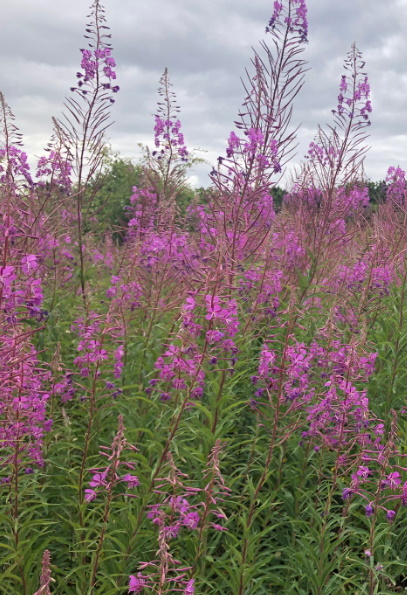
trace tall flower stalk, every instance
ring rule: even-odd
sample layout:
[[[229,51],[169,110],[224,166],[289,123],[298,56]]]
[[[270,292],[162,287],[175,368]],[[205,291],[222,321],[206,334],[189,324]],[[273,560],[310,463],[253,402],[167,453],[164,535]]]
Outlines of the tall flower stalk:
[[[120,90],[116,83],[116,63],[112,55],[112,50],[110,40],[111,36],[107,31],[104,7],[99,0],[95,0],[88,16],[91,20],[87,25],[85,38],[89,40],[88,49],[82,49],[81,69],[77,74],[77,85],[71,88],[72,96],[66,99],[64,119],[58,122],[66,134],[70,146],[68,148],[73,151],[72,172],[77,181],[76,192],[76,217],[80,265],[80,281],[83,298],[85,299],[85,270],[83,225],[85,215],[90,206],[93,197],[86,194],[91,179],[98,176],[103,162],[105,143],[105,131],[110,125],[110,105],[116,101],[112,96]]]
[[[259,50],[254,50],[253,73],[247,72],[248,82],[243,84],[247,95],[236,122],[237,132],[231,131],[225,157],[219,157],[217,169],[212,171],[211,178],[216,190],[212,196],[211,212],[219,246],[230,269],[230,282],[232,284],[237,262],[254,256],[265,240],[273,218],[273,211],[271,191],[292,151],[296,132],[289,129],[293,108],[293,101],[300,91],[303,84],[306,63],[301,57],[308,30],[306,4],[304,0],[288,0],[274,3],[274,12],[265,31],[271,39],[270,43],[262,41]]]

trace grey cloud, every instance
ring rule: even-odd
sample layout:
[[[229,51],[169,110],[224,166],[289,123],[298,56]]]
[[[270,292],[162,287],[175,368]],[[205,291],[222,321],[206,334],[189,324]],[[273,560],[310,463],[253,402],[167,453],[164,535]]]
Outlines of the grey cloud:
[[[111,112],[115,123],[109,132],[112,145],[124,155],[139,158],[137,143],[152,142],[153,114],[156,108],[158,80],[167,66],[182,109],[181,116],[185,137],[189,146],[207,149],[207,156],[212,162],[224,152],[226,141],[244,96],[240,80],[250,63],[253,47],[264,35],[264,29],[273,8],[273,0],[151,0],[144,2],[106,0],[106,11],[113,38],[114,54],[118,63],[118,83],[122,89]],[[304,54],[310,65],[303,91],[295,103],[293,126],[302,123],[296,164],[302,158],[320,123],[331,122],[331,109],[335,108],[343,61],[354,40],[363,52],[372,89],[374,110],[370,132],[372,148],[366,162],[366,172],[373,179],[384,178],[388,166],[398,164],[407,169],[404,134],[407,130],[407,76],[405,62],[407,42],[403,27],[407,14],[407,3],[395,0],[384,3],[374,0],[308,0],[310,31],[310,41]],[[17,0],[2,8],[2,34],[0,38],[0,65],[2,76],[0,87],[18,118],[17,123],[25,134],[26,147],[31,154],[39,154],[48,141],[51,130],[50,117],[61,115],[63,99],[74,82],[80,59],[79,49],[86,43],[82,37],[89,8],[87,0],[72,0],[68,3],[52,0]],[[200,166],[198,172],[200,183],[207,184],[205,173],[210,167]]]

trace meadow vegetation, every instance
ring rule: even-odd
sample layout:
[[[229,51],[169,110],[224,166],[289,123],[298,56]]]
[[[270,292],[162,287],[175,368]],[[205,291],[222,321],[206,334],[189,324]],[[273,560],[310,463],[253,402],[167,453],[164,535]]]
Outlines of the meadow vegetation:
[[[308,30],[306,0],[274,1],[265,37],[254,52],[245,83],[246,99],[206,189],[190,190],[187,181],[193,158],[182,132],[179,107],[166,68],[159,83],[159,100],[154,121],[154,145],[137,165],[108,153],[106,136],[111,105],[119,95],[115,63],[103,6],[94,0],[86,29],[90,48],[81,50],[81,64],[61,119],[54,119],[54,135],[32,174],[11,109],[0,94],[1,261],[0,266],[0,440],[0,592],[9,595],[107,595],[133,593],[333,595],[398,593],[407,589],[407,402],[407,181],[401,168],[390,166],[385,184],[368,183],[362,174],[371,115],[370,88],[361,53],[354,44],[346,56],[330,124],[319,128],[290,188],[283,192],[277,188],[282,172],[294,154],[296,134],[290,120],[308,68],[304,59]]]

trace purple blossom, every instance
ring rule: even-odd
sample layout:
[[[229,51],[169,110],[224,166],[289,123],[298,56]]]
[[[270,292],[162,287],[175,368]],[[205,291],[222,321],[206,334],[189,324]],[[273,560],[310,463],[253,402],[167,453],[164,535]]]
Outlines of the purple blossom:
[[[85,500],[88,502],[90,502],[96,499],[97,495],[96,491],[92,489],[88,488],[86,489],[85,490]]]
[[[285,0],[277,1],[274,2],[274,10],[267,27],[266,28],[266,32],[270,33],[275,29],[278,24],[285,24],[291,33],[299,36],[301,42],[306,42],[308,33],[307,8],[305,0]],[[291,4],[292,8],[291,16],[289,18],[287,11],[287,4]]]
[[[184,595],[194,595],[195,591],[195,586],[194,588],[195,580],[196,579],[190,579],[187,584],[185,588]]]
[[[191,529],[195,529],[197,528],[200,521],[200,517],[198,513],[194,512],[190,512],[185,515],[182,520],[183,525]]]
[[[92,480],[89,483],[89,484],[91,488],[103,486],[106,486],[106,482],[107,470],[93,474]]]
[[[368,477],[372,472],[368,467],[363,466],[359,466],[358,471],[357,469],[356,475],[364,479],[367,479]]]
[[[346,500],[350,498],[353,494],[354,493],[352,489],[348,488],[344,488],[342,494],[342,495],[343,500]]]
[[[385,480],[384,480],[386,485],[391,488],[394,488],[400,485],[401,481],[401,477],[400,473],[396,471],[397,472],[392,472],[387,476]]]
[[[29,275],[37,269],[39,265],[36,255],[30,254],[31,255],[24,256],[21,261],[22,266],[22,270],[25,274]]]
[[[140,572],[136,575],[138,576],[132,575],[129,576],[129,582],[128,593],[141,593],[148,586],[146,577],[144,577]]]
[[[369,504],[365,506],[365,513],[367,517],[371,517],[372,516],[374,511],[372,506]]]
[[[127,483],[127,487],[128,489],[132,489],[138,486],[139,484],[139,478],[136,476],[129,474],[125,474],[121,479],[122,481]]]

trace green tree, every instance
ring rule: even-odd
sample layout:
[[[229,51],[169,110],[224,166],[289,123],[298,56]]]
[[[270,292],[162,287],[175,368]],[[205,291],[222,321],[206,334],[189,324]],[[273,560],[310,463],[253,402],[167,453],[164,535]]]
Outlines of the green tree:
[[[374,205],[379,204],[385,202],[386,198],[386,194],[387,186],[386,182],[384,181],[376,181],[378,182],[371,181],[367,182],[366,186],[367,185],[369,193],[369,199],[370,203]]]
[[[143,175],[143,169],[142,165],[133,163],[132,159],[120,156],[120,154],[109,151],[105,159],[105,164],[101,175],[91,183],[89,190],[94,197],[91,203],[90,210],[90,214],[97,218],[97,227],[101,232],[112,231],[119,235],[126,223],[126,207],[130,205],[130,198],[133,192],[133,187],[141,183]]]

